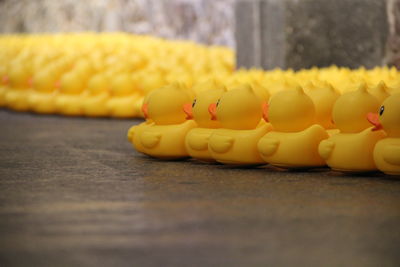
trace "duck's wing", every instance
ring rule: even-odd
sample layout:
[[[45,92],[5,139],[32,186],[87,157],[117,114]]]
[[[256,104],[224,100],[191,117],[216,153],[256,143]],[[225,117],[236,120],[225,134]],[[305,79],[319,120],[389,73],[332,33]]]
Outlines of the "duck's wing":
[[[400,145],[388,145],[384,148],[383,153],[383,159],[388,163],[394,165],[400,165]]]
[[[203,151],[208,149],[208,145],[210,136],[210,134],[206,133],[198,133],[194,132],[187,135],[187,144],[191,149],[199,151]]]
[[[280,142],[278,139],[270,137],[264,137],[262,138],[261,138],[258,144],[258,150],[262,155],[266,156],[270,156],[274,154],[277,151],[280,144]]]
[[[329,140],[323,140],[319,145],[318,150],[319,154],[322,158],[326,160],[329,158],[333,151],[335,147],[335,143],[332,141],[328,139]]]
[[[212,151],[219,153],[224,153],[230,150],[232,147],[235,141],[233,137],[222,135],[217,134],[213,134],[210,138],[209,146]]]
[[[154,148],[155,146],[159,144],[162,137],[161,133],[146,131],[144,131],[140,136],[140,140],[143,146],[150,149],[150,148]]]

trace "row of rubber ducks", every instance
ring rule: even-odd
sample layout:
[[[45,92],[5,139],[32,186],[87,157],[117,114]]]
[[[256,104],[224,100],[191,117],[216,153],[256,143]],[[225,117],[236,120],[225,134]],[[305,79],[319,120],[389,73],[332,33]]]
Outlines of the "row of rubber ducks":
[[[230,89],[245,83],[262,88],[271,96],[281,91],[300,86],[305,90],[316,92],[330,85],[340,94],[356,90],[360,83],[365,82],[370,92],[380,99],[385,97],[389,88],[400,89],[400,72],[394,68],[382,67],[371,69],[360,68],[355,70],[336,67],[306,69],[298,71],[277,69],[269,71],[255,69],[234,71],[234,52],[226,47],[204,46],[185,41],[169,41],[158,38],[117,33],[98,34],[93,33],[36,35],[0,35],[0,107],[5,107],[19,111],[32,111],[38,113],[93,116],[130,117],[139,117],[144,116],[140,108],[144,98],[149,92],[173,82],[185,83],[185,88],[190,88],[196,93],[208,80],[214,80]],[[385,82],[382,87],[375,86],[381,81]]]
[[[271,96],[263,88],[246,84],[239,85],[230,90],[211,80],[203,90],[190,90],[178,82],[153,91],[144,98],[142,109],[146,121],[129,129],[128,138],[136,150],[152,157],[168,160],[191,157],[200,161],[237,165],[256,165],[269,164],[282,168],[295,169],[328,166],[332,169],[343,172],[369,172],[378,170],[391,175],[400,175],[400,91],[387,92],[383,81],[375,88],[382,94],[372,94],[365,83],[360,84],[357,90],[340,94],[327,83],[316,90],[299,86],[278,92]]]
[[[96,34],[85,33],[81,34],[35,35],[4,35],[0,37],[0,105],[19,111],[32,111],[40,113],[58,113],[66,115],[104,116],[121,117],[141,117],[140,107],[144,97],[148,92],[174,81],[180,81],[189,85],[196,82],[194,78],[207,76],[214,72],[226,75],[231,74],[234,68],[233,57],[233,51],[224,47],[210,47],[185,41],[169,41],[154,37],[125,34]]]

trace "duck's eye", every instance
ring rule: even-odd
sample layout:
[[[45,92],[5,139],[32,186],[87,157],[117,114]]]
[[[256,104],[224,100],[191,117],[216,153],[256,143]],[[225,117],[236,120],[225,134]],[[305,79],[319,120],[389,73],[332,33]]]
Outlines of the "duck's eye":
[[[194,107],[196,103],[196,99],[195,98],[192,104],[192,109]]]
[[[220,99],[219,98],[216,104],[217,108],[220,102]]]
[[[384,106],[381,106],[380,108],[379,115],[382,116],[382,114],[383,114],[385,109]]]

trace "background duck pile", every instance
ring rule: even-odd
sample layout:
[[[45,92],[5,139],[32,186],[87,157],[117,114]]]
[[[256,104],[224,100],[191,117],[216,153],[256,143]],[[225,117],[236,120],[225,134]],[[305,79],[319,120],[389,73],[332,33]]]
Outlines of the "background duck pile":
[[[357,89],[361,83],[365,83],[370,93],[377,97],[380,102],[388,95],[400,89],[400,72],[394,68],[380,67],[369,70],[362,68],[354,70],[334,66],[320,69],[316,68],[297,71],[289,70],[285,71],[281,70],[264,71],[255,69],[235,71],[234,53],[231,49],[224,47],[205,46],[185,41],[169,41],[152,37],[118,33],[110,34],[81,33],[80,34],[36,35],[4,35],[0,37],[0,106],[20,111],[33,111],[39,113],[74,115],[122,117],[142,117],[141,106],[144,98],[150,91],[174,82],[180,82],[188,88],[193,88],[207,81],[212,80],[224,85],[228,90],[241,84],[247,83],[267,91],[270,95],[300,85],[306,92],[323,87],[330,86],[340,94]]]

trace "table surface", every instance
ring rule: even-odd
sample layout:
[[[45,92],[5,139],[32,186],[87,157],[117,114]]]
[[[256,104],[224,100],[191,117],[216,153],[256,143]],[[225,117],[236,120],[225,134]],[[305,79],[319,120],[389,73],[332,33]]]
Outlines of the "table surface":
[[[28,114],[0,110],[0,266],[240,266],[400,266],[400,180],[376,173],[365,176],[350,176],[325,170],[303,171],[279,171],[266,167],[248,169],[186,161],[165,162],[149,158],[134,151],[126,139],[126,133],[131,125],[136,124],[141,120],[124,120],[77,118]]]

